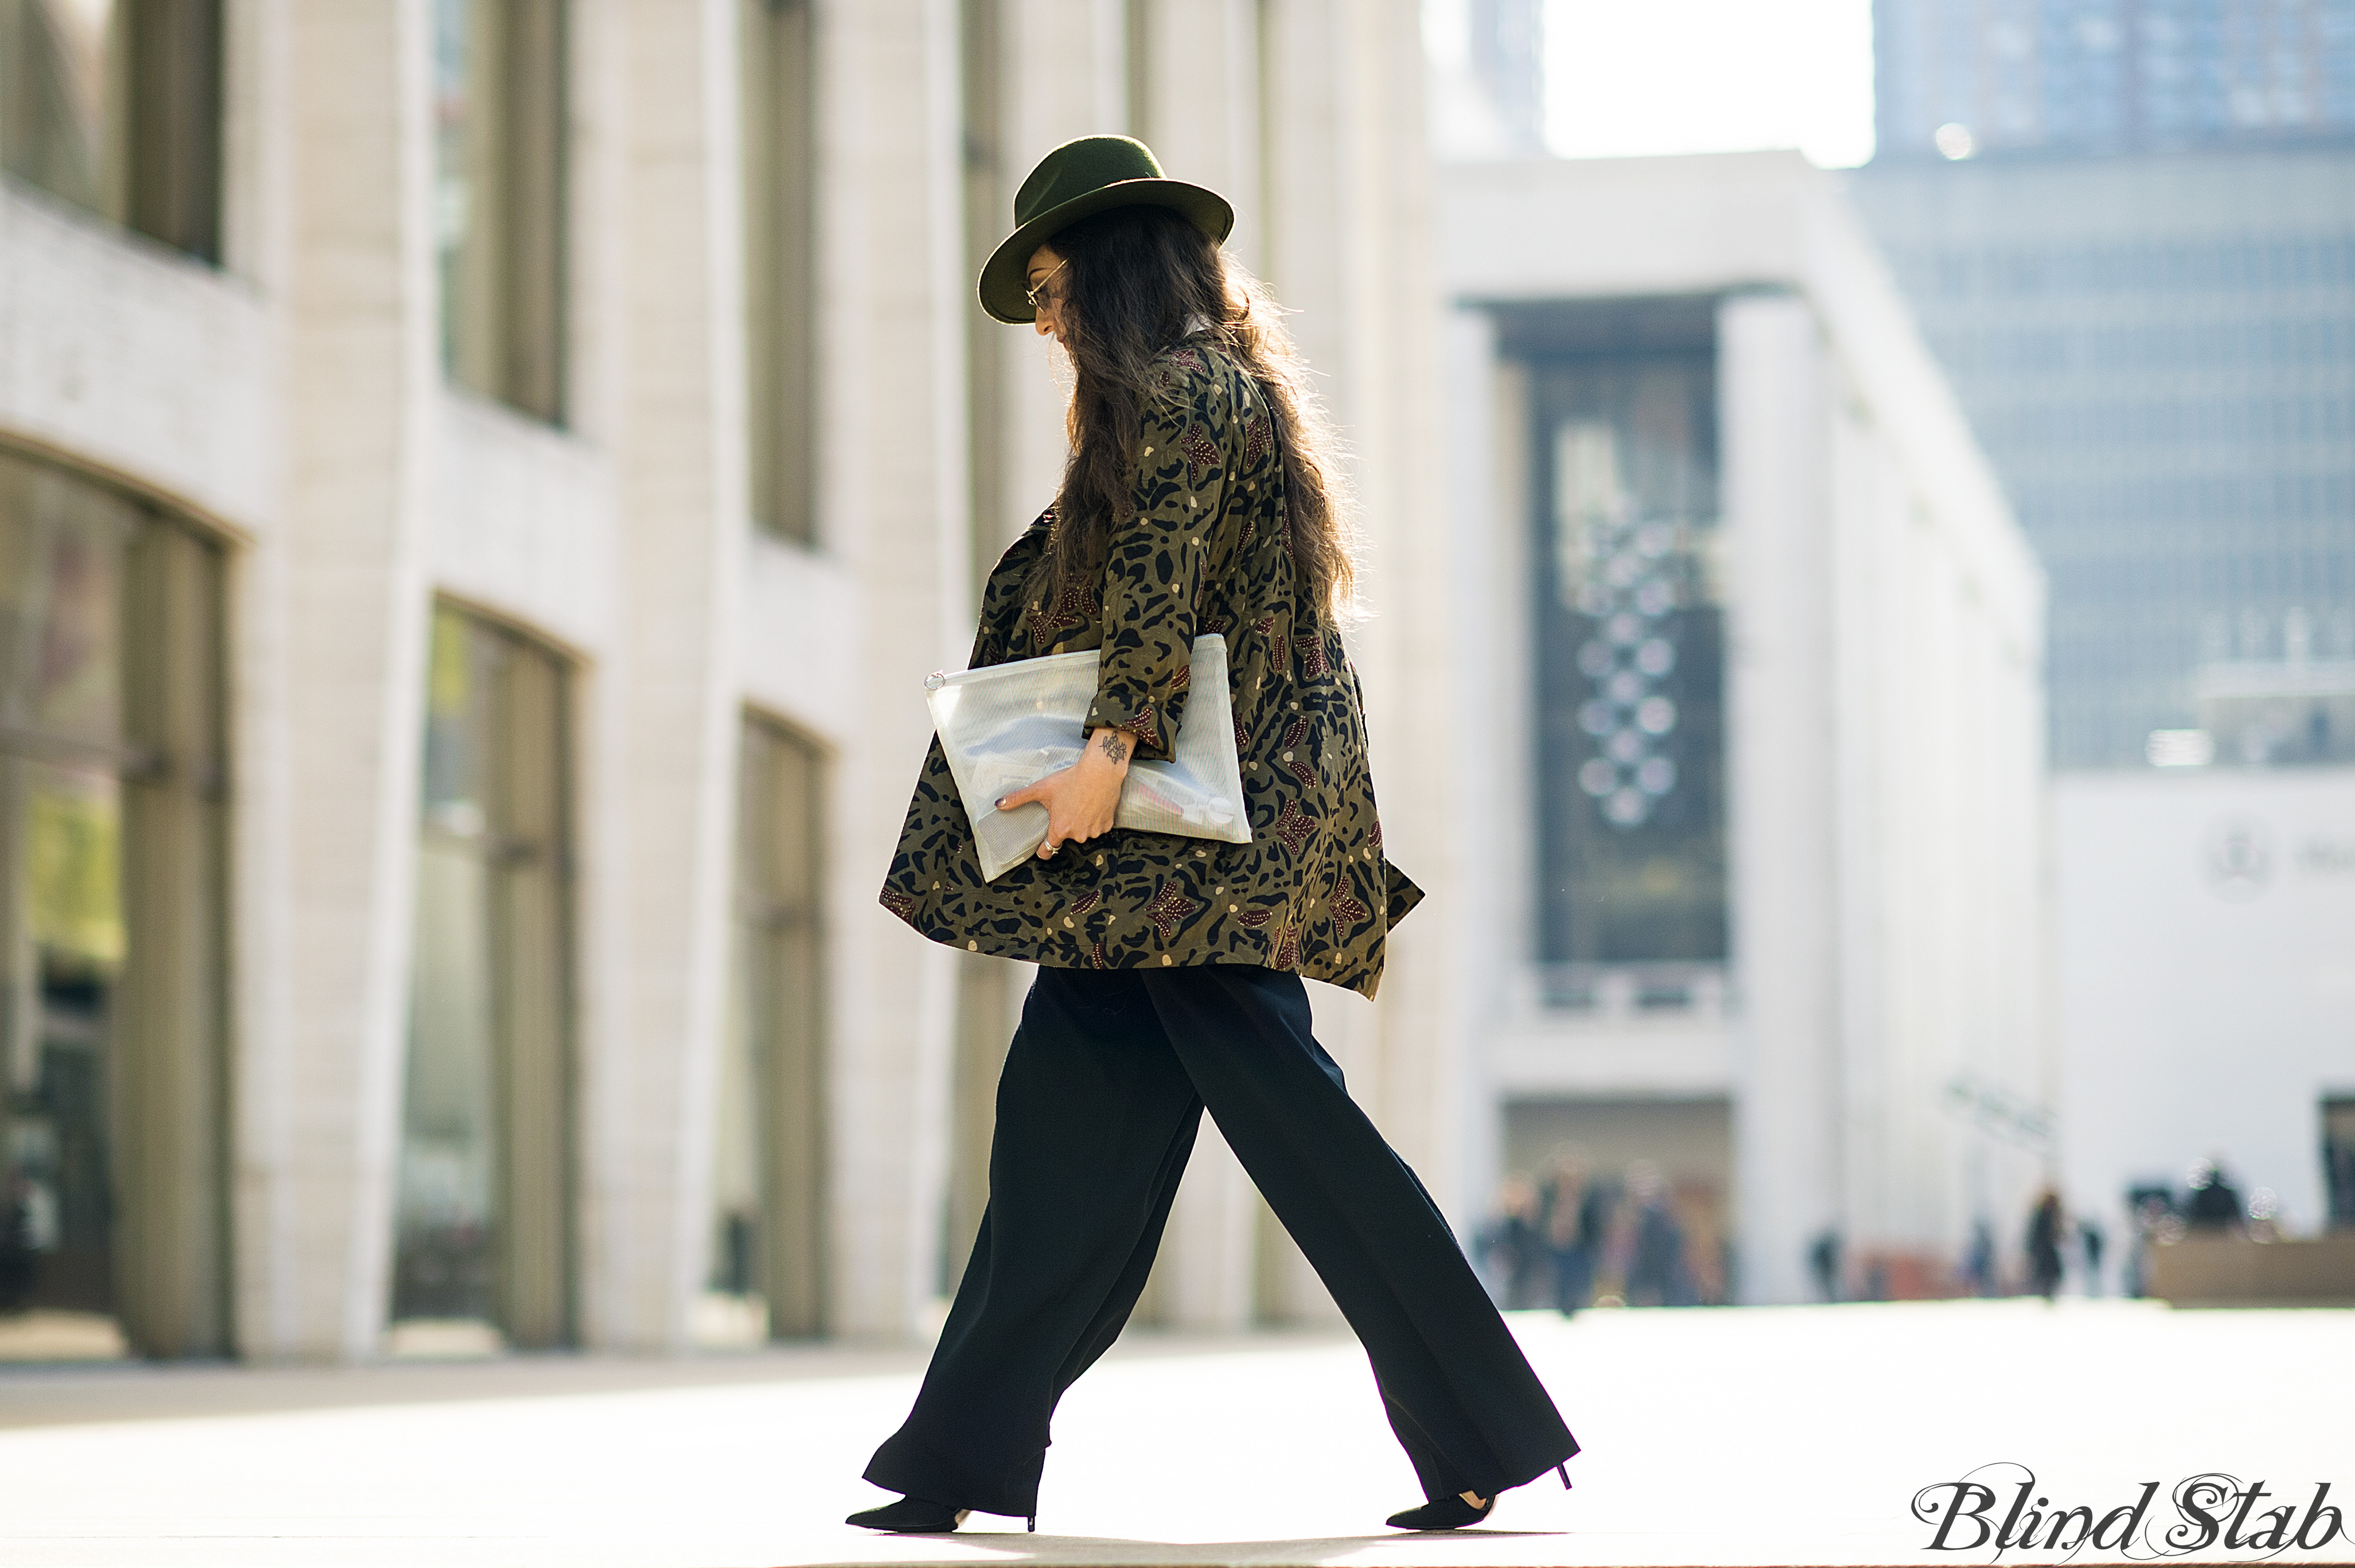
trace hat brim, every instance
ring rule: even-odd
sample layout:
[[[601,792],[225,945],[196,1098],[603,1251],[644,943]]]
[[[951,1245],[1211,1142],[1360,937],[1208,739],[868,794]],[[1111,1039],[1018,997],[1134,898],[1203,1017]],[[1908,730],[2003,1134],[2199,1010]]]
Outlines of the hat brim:
[[[1026,293],[1028,260],[1039,246],[1066,227],[1099,212],[1124,206],[1154,205],[1178,211],[1215,241],[1223,242],[1231,230],[1235,215],[1227,199],[1204,187],[1176,180],[1146,178],[1113,182],[1046,210],[1024,224],[999,244],[982,270],[978,283],[979,304],[994,319],[1009,324],[1031,323],[1036,317]]]

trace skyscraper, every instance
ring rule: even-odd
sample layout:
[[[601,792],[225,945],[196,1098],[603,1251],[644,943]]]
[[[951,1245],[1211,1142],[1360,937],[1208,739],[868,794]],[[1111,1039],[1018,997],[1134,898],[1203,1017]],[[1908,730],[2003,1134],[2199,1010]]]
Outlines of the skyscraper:
[[[2175,1182],[2192,1158],[2222,1153],[2249,1188],[2268,1188],[2292,1232],[2321,1223],[2328,1211],[2323,1162],[2344,1058],[2345,998],[2328,986],[2354,921],[2355,748],[2355,0],[1875,0],[1880,154],[1850,184],[2048,574],[2056,1078],[2060,1182],[2073,1207],[2121,1226],[2129,1187]]]
[[[2355,134],[2355,4],[2348,0],[1876,0],[1874,7],[1878,143],[1881,158],[1901,160],[2009,151],[2105,154],[2232,144],[2274,144]]]
[[[2141,766],[2145,760],[2278,763],[2355,760],[2355,687],[2340,677],[2355,668],[2355,0],[1876,0],[1880,154],[1854,180],[1855,195],[2051,576],[2052,756],[2061,769]]]
[[[1544,151],[1545,114],[1542,40],[1543,0],[1469,0],[1469,54],[1473,73],[1520,152],[1533,154]]]

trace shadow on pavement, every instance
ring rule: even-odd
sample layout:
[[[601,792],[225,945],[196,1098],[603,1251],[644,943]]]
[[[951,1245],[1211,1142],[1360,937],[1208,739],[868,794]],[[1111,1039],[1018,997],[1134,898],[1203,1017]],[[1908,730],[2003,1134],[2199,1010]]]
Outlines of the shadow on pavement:
[[[1569,1532],[1469,1529],[1451,1531],[1398,1532],[1342,1537],[1204,1542],[1164,1542],[1120,1538],[1067,1537],[1014,1531],[961,1531],[933,1539],[953,1540],[966,1550],[958,1555],[852,1558],[799,1564],[795,1568],[875,1568],[879,1561],[896,1568],[973,1568],[979,1552],[992,1564],[1039,1564],[1062,1568],[1272,1568],[1323,1563],[1373,1549],[1381,1549],[1381,1563],[1401,1568],[1460,1563],[1478,1552],[1483,1541],[1542,1540]],[[901,1537],[911,1544],[929,1538]]]
[[[517,1355],[472,1361],[399,1361],[337,1367],[126,1363],[0,1368],[0,1430],[68,1424],[576,1395],[920,1373],[928,1353],[921,1348],[822,1345],[733,1354],[639,1358],[568,1353]]]

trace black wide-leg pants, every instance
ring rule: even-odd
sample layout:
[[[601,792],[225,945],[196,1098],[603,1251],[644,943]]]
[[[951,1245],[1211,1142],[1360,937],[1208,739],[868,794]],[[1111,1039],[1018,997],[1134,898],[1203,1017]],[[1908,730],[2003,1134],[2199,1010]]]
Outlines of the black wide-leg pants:
[[[1422,1184],[1347,1093],[1340,1069],[1313,1039],[1310,1003],[1299,976],[1241,965],[1146,970],[1039,970],[999,1083],[987,1211],[913,1411],[867,1467],[868,1481],[929,1501],[1008,1516],[1034,1515],[1052,1412],[1065,1389],[1114,1342],[1143,1290],[1205,1106],[1367,1349],[1390,1420],[1431,1499],[1469,1490],[1485,1497],[1534,1479],[1578,1448]]]

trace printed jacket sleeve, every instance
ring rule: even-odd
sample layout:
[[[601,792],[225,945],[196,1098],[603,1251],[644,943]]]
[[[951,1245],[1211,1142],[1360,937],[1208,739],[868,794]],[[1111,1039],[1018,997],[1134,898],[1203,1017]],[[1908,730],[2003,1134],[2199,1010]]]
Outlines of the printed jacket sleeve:
[[[1106,726],[1133,733],[1140,760],[1167,760],[1172,755],[1190,674],[1190,653],[1209,533],[1219,514],[1228,474],[1223,444],[1209,421],[1199,357],[1181,349],[1165,361],[1163,391],[1145,405],[1135,516],[1115,528],[1109,542],[1103,581],[1104,638],[1097,694],[1086,721],[1090,730]]]
[[[1053,514],[1051,507],[1009,546],[986,581],[974,645],[966,667],[975,669],[1008,662],[1023,653],[1017,634],[1023,604],[1022,594],[1029,574],[1045,548]]]

